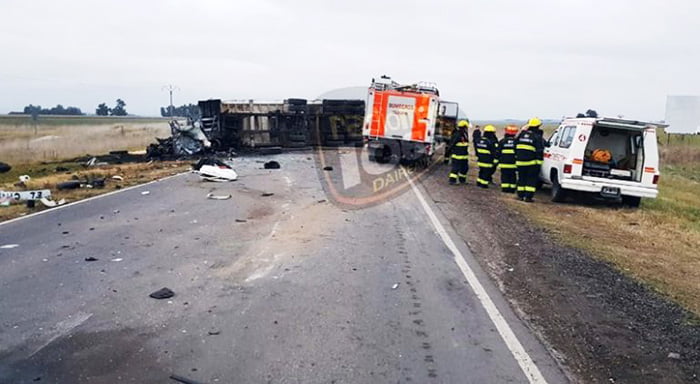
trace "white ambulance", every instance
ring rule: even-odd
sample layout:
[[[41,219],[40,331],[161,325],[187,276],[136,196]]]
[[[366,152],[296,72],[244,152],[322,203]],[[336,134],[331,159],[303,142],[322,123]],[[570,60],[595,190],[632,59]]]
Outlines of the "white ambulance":
[[[609,118],[587,118],[568,118],[563,121],[545,144],[544,159],[541,171],[541,178],[544,183],[550,185],[552,201],[559,202],[566,198],[569,191],[591,192],[605,198],[615,200],[632,207],[639,207],[642,198],[655,198],[658,193],[657,185],[659,180],[659,158],[656,130],[664,125],[637,121]]]

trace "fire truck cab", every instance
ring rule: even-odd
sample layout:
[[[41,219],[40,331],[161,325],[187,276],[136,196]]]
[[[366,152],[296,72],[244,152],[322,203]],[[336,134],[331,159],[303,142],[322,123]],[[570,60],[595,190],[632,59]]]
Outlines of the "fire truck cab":
[[[368,91],[363,130],[363,135],[366,140],[370,161],[383,162],[428,162],[435,151],[435,145],[440,141],[442,131],[448,131],[450,127],[456,124],[458,109],[457,103],[440,101],[438,88],[434,84],[422,83],[402,85],[394,81],[389,77],[383,76],[378,80],[373,79]],[[448,103],[455,117],[445,115]]]

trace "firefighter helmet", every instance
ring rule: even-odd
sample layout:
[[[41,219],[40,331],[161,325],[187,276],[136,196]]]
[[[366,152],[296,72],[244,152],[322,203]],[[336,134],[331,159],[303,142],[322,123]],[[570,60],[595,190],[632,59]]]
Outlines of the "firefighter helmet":
[[[516,135],[518,132],[518,127],[514,125],[508,125],[505,129],[505,133],[508,135]]]
[[[463,128],[468,128],[469,124],[469,121],[467,120],[460,120],[458,124],[458,127]]]
[[[485,126],[484,128],[484,132],[496,132],[496,130],[494,126],[489,124],[490,125]]]
[[[535,117],[533,118],[531,118],[528,122],[528,126],[531,127],[538,127],[542,125],[542,123],[540,119]]]

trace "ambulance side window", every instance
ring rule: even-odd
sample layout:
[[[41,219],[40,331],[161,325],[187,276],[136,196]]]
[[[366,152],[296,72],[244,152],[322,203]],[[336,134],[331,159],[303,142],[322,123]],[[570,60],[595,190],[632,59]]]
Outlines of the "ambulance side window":
[[[572,144],[576,129],[576,127],[574,126],[566,126],[562,132],[561,136],[561,140],[559,146],[562,148],[569,148]]]
[[[559,134],[561,131],[561,129],[556,130],[554,133],[550,138],[549,140],[550,146],[554,146],[558,145],[559,140],[560,136]]]

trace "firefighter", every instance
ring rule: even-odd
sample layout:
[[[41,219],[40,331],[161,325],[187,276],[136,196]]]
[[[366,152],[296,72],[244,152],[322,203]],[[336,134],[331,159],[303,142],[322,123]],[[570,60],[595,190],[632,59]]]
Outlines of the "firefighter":
[[[466,120],[461,120],[458,125],[458,128],[454,131],[446,152],[447,154],[449,149],[452,166],[449,176],[449,183],[453,185],[467,182],[468,164],[468,148],[469,144],[468,135],[468,128],[469,122]]]
[[[474,146],[475,146],[478,141],[481,137],[481,134],[480,125],[476,125],[475,128],[472,133],[472,142]],[[475,157],[477,153],[476,148],[476,147],[474,147],[474,151]]]
[[[518,176],[517,185],[517,193],[518,199],[528,202],[532,202],[536,189],[539,178],[540,169],[543,159],[544,145],[541,128],[542,122],[537,118],[533,118],[529,120],[527,129],[519,134],[516,140],[516,163]]]
[[[476,185],[482,188],[488,188],[489,184],[491,183],[493,174],[498,163],[497,154],[498,142],[495,133],[495,127],[492,125],[488,125],[484,127],[484,133],[475,144],[477,155],[477,160],[479,171]]]
[[[510,125],[505,128],[505,137],[499,142],[498,153],[498,168],[500,169],[501,177],[501,190],[505,193],[515,193],[517,188],[516,163],[516,156],[515,151],[516,145],[516,141],[515,137],[518,133],[518,127]]]
[[[465,132],[468,132],[469,125],[470,123],[468,119],[463,119],[458,122],[456,128],[452,130],[450,138],[445,147],[444,155],[444,159],[443,163],[448,164],[451,157],[451,152],[455,144],[460,141],[461,134],[457,134],[460,129],[464,129]]]

